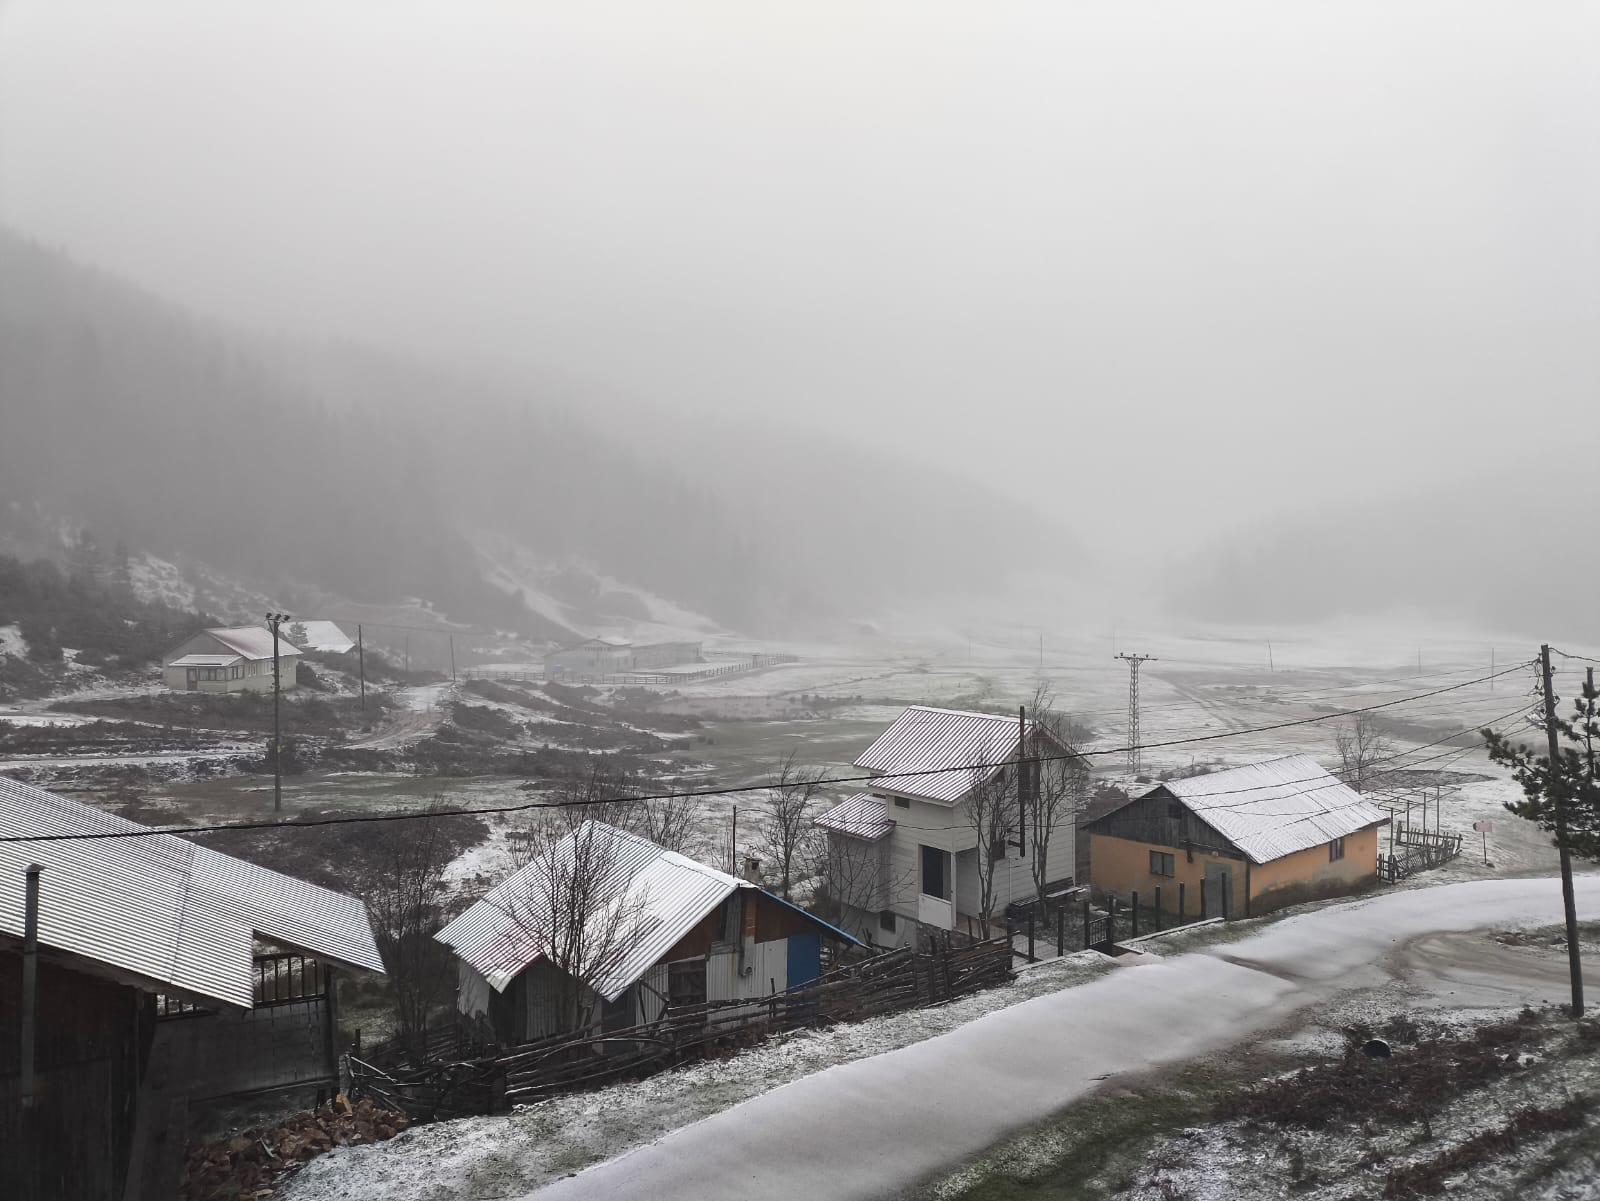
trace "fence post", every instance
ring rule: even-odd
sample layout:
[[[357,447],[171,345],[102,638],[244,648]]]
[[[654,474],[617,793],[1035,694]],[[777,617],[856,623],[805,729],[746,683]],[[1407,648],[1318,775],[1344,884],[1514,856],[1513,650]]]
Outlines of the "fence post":
[[[1137,891],[1131,891],[1131,937],[1138,937],[1139,933],[1139,895]]]
[[[1186,883],[1181,881],[1178,883],[1178,925],[1183,925],[1186,921],[1186,914],[1185,910],[1186,900]]]
[[[1065,906],[1064,904],[1057,910],[1057,924],[1056,939],[1059,957],[1065,954]]]
[[[1086,899],[1083,903],[1082,919],[1083,923],[1083,949],[1088,949],[1092,946],[1091,937],[1091,909],[1090,902]]]
[[[1200,896],[1199,917],[1203,922],[1207,917],[1207,892],[1206,883],[1203,878],[1200,884]]]
[[[1156,884],[1154,892],[1155,896],[1154,912],[1155,932],[1160,932],[1162,925],[1162,887]]]
[[[1106,937],[1105,941],[1108,947],[1115,945],[1115,925],[1116,899],[1114,894],[1108,897],[1107,906],[1106,931]]]
[[[1028,949],[1027,956],[1029,963],[1036,962],[1035,947],[1035,917],[1030,909],[1027,920],[1027,945]]]
[[[1010,949],[1012,959],[1016,958],[1015,939],[1015,933],[1013,919],[1007,914],[1005,921],[1005,927],[1008,946]]]

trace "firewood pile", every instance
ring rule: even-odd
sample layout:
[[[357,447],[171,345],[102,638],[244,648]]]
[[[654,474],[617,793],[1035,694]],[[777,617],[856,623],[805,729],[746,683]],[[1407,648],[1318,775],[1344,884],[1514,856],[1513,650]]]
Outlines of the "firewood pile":
[[[185,1165],[179,1201],[256,1201],[272,1197],[283,1180],[307,1161],[336,1147],[368,1144],[392,1138],[410,1124],[406,1113],[377,1107],[369,1098],[352,1104],[342,1093],[314,1111],[301,1111],[271,1129],[254,1129],[194,1148]]]

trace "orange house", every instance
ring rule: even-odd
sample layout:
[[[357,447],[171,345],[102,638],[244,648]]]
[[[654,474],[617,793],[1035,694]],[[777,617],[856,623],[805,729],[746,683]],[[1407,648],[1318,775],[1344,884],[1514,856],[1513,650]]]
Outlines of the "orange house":
[[[1122,895],[1137,891],[1143,904],[1154,904],[1159,887],[1161,908],[1176,913],[1181,903],[1187,915],[1250,916],[1298,902],[1356,891],[1377,881],[1378,828],[1389,821],[1387,813],[1338,780],[1309,756],[1295,755],[1224,771],[1167,782],[1088,824],[1090,876],[1094,888]]]

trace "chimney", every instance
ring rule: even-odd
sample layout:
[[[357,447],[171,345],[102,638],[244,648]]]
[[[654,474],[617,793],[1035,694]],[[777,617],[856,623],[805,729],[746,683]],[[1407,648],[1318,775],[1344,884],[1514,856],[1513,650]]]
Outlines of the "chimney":
[[[744,860],[743,878],[753,884],[760,885],[760,860],[756,857],[747,855]]]

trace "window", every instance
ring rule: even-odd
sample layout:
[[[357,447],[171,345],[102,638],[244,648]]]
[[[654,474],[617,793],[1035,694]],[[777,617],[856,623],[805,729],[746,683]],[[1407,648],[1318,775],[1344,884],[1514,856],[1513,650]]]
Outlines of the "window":
[[[922,879],[921,890],[923,894],[945,900],[949,900],[949,852],[933,847],[922,845],[921,850],[921,873]]]
[[[1149,870],[1152,875],[1170,877],[1175,876],[1175,858],[1174,853],[1149,851]]]
[[[668,997],[669,1005],[675,1008],[704,1004],[706,1000],[706,962],[703,958],[669,963]]]
[[[1329,844],[1329,858],[1330,862],[1337,861],[1343,859],[1345,854],[1344,837],[1333,839]]]
[[[897,916],[893,910],[886,909],[879,912],[878,921],[880,929],[887,932],[894,932],[897,928]]]
[[[897,797],[893,799],[895,806],[900,808],[909,809],[910,807],[910,803],[908,799]]]

